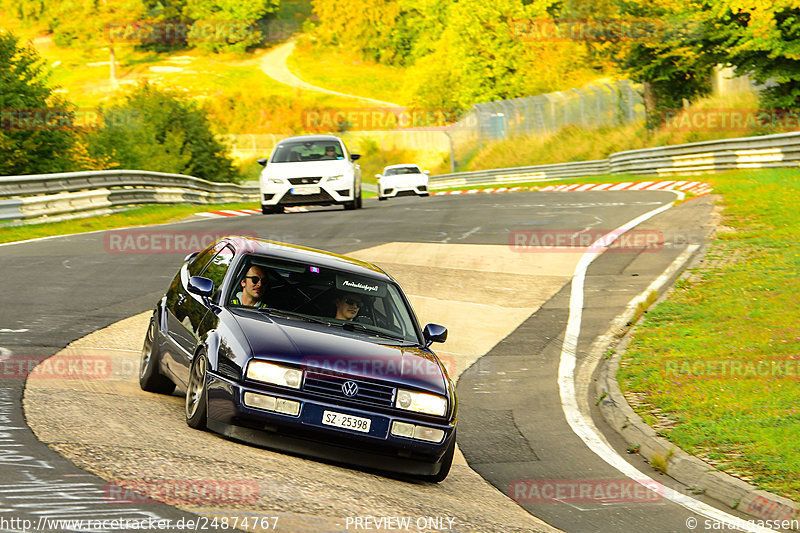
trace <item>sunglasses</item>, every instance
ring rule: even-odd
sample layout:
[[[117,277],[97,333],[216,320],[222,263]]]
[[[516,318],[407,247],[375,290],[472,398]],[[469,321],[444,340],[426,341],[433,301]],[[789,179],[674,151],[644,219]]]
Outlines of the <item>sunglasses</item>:
[[[265,282],[266,284],[267,277],[249,276],[245,276],[245,279],[249,279],[254,285],[258,284],[260,282]]]
[[[344,300],[347,305],[355,306],[359,307],[359,308],[363,306],[363,302],[349,298],[345,298]]]

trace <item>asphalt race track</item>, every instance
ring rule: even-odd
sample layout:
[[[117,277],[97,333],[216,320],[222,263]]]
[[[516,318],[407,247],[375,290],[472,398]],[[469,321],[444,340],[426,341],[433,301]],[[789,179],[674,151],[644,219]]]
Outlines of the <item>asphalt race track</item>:
[[[62,527],[42,527],[44,518],[120,518],[185,521],[215,515],[211,510],[186,504],[175,507],[155,502],[120,502],[109,496],[109,482],[128,479],[199,479],[254,479],[260,496],[248,504],[229,505],[224,512],[250,517],[279,517],[277,531],[352,531],[369,529],[383,531],[551,531],[524,511],[563,531],[689,531],[692,518],[702,525],[708,518],[657,495],[601,500],[547,496],[539,490],[559,480],[581,487],[606,488],[631,482],[583,444],[567,423],[559,395],[558,371],[569,307],[572,272],[582,253],[566,250],[552,255],[508,245],[534,238],[582,232],[599,236],[676,199],[670,192],[619,191],[615,192],[478,194],[365,202],[364,210],[323,209],[305,213],[198,220],[129,231],[103,232],[0,246],[0,270],[3,274],[0,329],[0,531],[66,530]],[[32,366],[91,333],[152,309],[186,254],[165,251],[165,236],[190,241],[229,234],[245,234],[364,257],[385,267],[406,289],[422,322],[441,320],[450,330],[450,338],[439,350],[459,379],[459,447],[470,467],[460,463],[442,484],[431,485],[267,451],[185,428],[180,398],[149,395],[137,389],[135,367],[140,320],[116,332],[119,342],[115,370],[102,384],[53,379],[33,383],[25,393],[26,376]],[[643,251],[611,250],[598,257],[586,272],[583,315],[576,353],[579,369],[593,341],[623,309],[692,244],[702,244],[711,206],[706,197],[675,206],[637,226],[642,236],[663,236],[660,246]],[[605,438],[625,459],[658,482],[688,493],[624,450],[626,446],[614,433]],[[402,522],[367,522],[365,518],[407,517],[412,521],[407,528]],[[133,235],[135,246],[126,248],[124,238]],[[259,528],[243,530],[273,530],[263,520]],[[120,531],[109,523],[101,530]]]

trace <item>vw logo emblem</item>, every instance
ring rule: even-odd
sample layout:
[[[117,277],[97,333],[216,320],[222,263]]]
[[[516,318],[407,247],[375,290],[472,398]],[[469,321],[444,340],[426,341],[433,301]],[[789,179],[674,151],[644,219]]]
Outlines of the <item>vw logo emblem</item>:
[[[358,392],[358,385],[353,381],[346,381],[342,386],[342,391],[345,396],[351,397],[355,396]]]

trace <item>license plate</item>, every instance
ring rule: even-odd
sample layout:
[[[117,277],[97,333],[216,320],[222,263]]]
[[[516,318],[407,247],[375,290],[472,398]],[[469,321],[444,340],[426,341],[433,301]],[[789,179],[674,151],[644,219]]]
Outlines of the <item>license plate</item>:
[[[296,195],[304,195],[319,194],[321,190],[320,187],[296,187],[291,189],[291,194]]]
[[[357,417],[340,413],[324,410],[322,417],[322,422],[324,425],[328,425],[350,430],[362,432],[369,432],[371,420],[367,418]]]

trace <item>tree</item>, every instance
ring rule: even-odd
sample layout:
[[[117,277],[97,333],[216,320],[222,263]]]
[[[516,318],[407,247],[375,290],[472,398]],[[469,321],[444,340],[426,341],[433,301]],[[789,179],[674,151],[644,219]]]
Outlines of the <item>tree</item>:
[[[665,112],[681,108],[684,99],[691,100],[709,93],[711,89],[711,77],[716,60],[708,52],[703,33],[703,20],[708,16],[702,4],[691,0],[685,3],[676,3],[671,0],[634,0],[623,5],[620,16],[623,20],[639,23],[644,30],[641,35],[631,38],[624,38],[613,42],[615,58],[622,69],[633,79],[643,83],[648,125],[654,127],[663,121]]]
[[[722,62],[736,66],[738,72],[747,74],[766,87],[761,94],[761,106],[767,109],[779,109],[784,110],[800,108],[800,8],[794,0],[771,0],[744,6],[739,2],[724,0],[706,5],[713,17],[706,20],[705,27],[709,51]]]
[[[125,168],[193,175],[207,180],[220,182],[237,181],[239,175],[233,166],[233,161],[227,156],[225,147],[215,139],[205,112],[193,102],[186,100],[174,93],[158,89],[151,85],[144,83],[131,92],[122,103],[103,109],[103,126],[90,136],[90,152],[96,157],[106,155],[120,167]]]
[[[276,11],[279,5],[279,0],[188,0],[182,14],[194,21],[188,36],[189,43],[204,50],[213,51],[228,51],[242,53],[249,47],[261,42],[264,38],[257,24],[263,18]]]
[[[0,32],[0,111],[2,123],[0,130],[0,175],[15,175],[60,172],[75,169],[73,153],[77,145],[77,133],[73,126],[74,108],[70,103],[54,95],[52,90],[47,84],[47,73],[43,61],[32,47],[21,44],[12,33]]]

